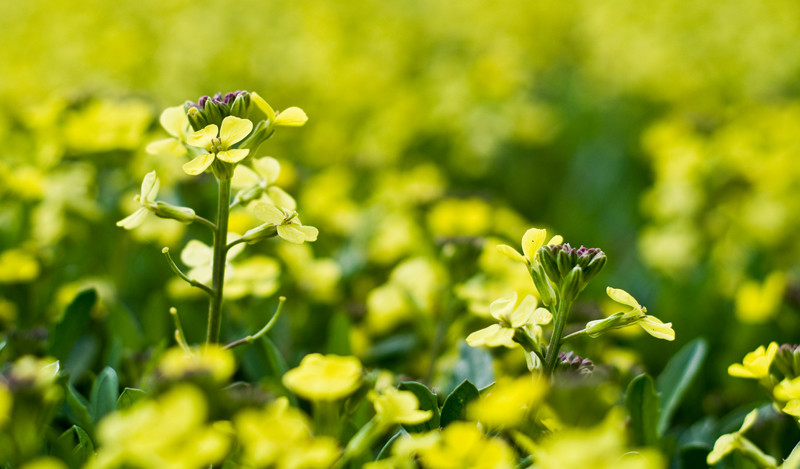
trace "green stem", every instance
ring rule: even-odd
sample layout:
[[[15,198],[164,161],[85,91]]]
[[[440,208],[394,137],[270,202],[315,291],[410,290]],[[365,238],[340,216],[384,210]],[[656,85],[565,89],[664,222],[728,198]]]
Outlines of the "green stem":
[[[277,321],[281,314],[283,305],[287,297],[281,296],[279,299],[279,303],[275,312],[271,318],[264,327],[255,334],[240,339],[228,344],[223,348],[230,349],[240,345],[251,343],[268,333]]]
[[[162,253],[164,254],[169,265],[175,274],[188,283],[192,286],[199,288],[204,291],[211,296],[215,295],[214,294],[213,290],[206,285],[202,283],[190,278],[180,270],[180,269],[173,261],[169,252],[169,248],[165,247],[162,249]]]
[[[209,305],[207,336],[206,343],[219,343],[221,320],[221,308],[223,296],[223,289],[227,249],[227,237],[231,183],[230,178],[218,179],[219,186],[217,220],[214,235],[214,246],[212,270],[212,289],[214,293],[210,298]]]
[[[563,341],[562,334],[567,322],[567,320],[572,304],[563,299],[559,299],[555,319],[554,328],[550,343],[547,351],[545,363],[545,373],[547,377],[552,376],[557,364],[558,353]]]

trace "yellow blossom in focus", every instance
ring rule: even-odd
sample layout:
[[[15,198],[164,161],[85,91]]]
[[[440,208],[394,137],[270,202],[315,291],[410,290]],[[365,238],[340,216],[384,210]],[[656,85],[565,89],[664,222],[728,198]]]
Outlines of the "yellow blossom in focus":
[[[481,422],[491,428],[510,428],[518,426],[529,416],[530,412],[543,398],[547,390],[547,384],[542,380],[537,380],[531,376],[525,376],[515,379],[504,377],[499,378],[489,391],[477,401],[470,404],[467,411],[469,419]]]
[[[306,123],[308,119],[304,111],[297,107],[291,107],[279,112],[274,111],[272,107],[261,97],[256,92],[251,92],[250,95],[252,100],[261,111],[265,113],[270,123],[279,126],[292,126],[290,127],[302,126]]]
[[[671,341],[675,339],[675,333],[671,326],[671,323],[664,323],[656,317],[646,314],[647,310],[644,306],[640,305],[634,297],[624,290],[610,287],[607,287],[606,291],[608,296],[613,300],[630,308],[628,311],[615,313],[605,319],[590,321],[585,328],[585,332],[591,337],[596,337],[608,331],[637,324],[649,334],[657,338]]]
[[[409,391],[405,391],[399,390],[393,387],[389,387],[378,393],[373,391],[368,394],[369,400],[373,402],[377,416],[380,422],[385,425],[400,424],[413,425],[422,423],[428,421],[432,416],[432,410],[419,410],[419,402],[415,394]]]
[[[537,308],[537,299],[531,295],[527,295],[519,303],[516,291],[512,296],[499,299],[490,305],[490,314],[500,322],[472,333],[466,338],[467,343],[472,347],[483,346],[497,347],[502,346],[512,348],[518,345],[513,339],[516,329],[534,325],[543,325],[549,323],[552,319],[551,313],[544,308]]]
[[[242,140],[252,131],[253,123],[249,120],[227,115],[223,120],[219,129],[214,123],[187,136],[186,140],[189,145],[204,149],[206,153],[199,155],[182,167],[188,175],[199,175],[209,168],[216,159],[227,163],[234,164],[239,162],[249,154],[249,149],[231,148]]]
[[[99,446],[96,457],[87,465],[86,469],[110,469],[125,465],[148,469],[201,469],[220,461],[228,452],[231,442],[219,429],[206,424],[207,405],[201,392],[193,386],[181,385],[154,399],[142,399],[127,410],[112,413],[100,422],[97,433]]]
[[[302,469],[329,468],[339,455],[339,450],[334,440],[327,437],[314,437],[311,432],[308,421],[300,411],[290,406],[286,398],[282,397],[261,409],[246,409],[239,412],[232,419],[234,428],[243,450],[243,462],[255,468],[274,467],[280,469]]]
[[[418,453],[421,461],[427,469],[506,469],[514,467],[515,459],[513,451],[502,439],[484,436],[475,423],[459,422],[450,423],[441,433],[440,438],[433,444],[419,449]]]
[[[277,227],[277,233],[283,239],[292,243],[299,244],[316,241],[318,234],[318,229],[312,226],[306,226],[301,223],[296,212],[287,210],[265,202],[258,202],[254,208],[254,212],[258,218],[267,223]]]
[[[522,248],[522,255],[513,248],[507,245],[500,245],[496,248],[511,259],[531,265],[536,262],[538,251],[545,244],[546,234],[546,229],[531,228],[523,235],[521,244]],[[563,243],[563,238],[559,235],[555,235],[546,243],[549,245],[555,245]]]
[[[771,342],[766,349],[763,345],[758,347],[755,351],[746,354],[742,364],[733,364],[729,366],[728,372],[731,376],[743,378],[762,379],[769,377],[769,371],[770,367],[779,347],[776,342]]]
[[[299,366],[286,372],[282,380],[284,385],[291,391],[301,397],[314,401],[331,401],[346,397],[356,391],[362,383],[362,365],[356,357],[349,356],[323,355],[313,352],[302,359]]]
[[[166,351],[160,360],[157,369],[167,379],[176,380],[190,376],[203,375],[210,376],[216,383],[223,383],[228,381],[235,371],[236,363],[232,352],[216,344],[207,344],[188,353],[179,347],[173,347]]]

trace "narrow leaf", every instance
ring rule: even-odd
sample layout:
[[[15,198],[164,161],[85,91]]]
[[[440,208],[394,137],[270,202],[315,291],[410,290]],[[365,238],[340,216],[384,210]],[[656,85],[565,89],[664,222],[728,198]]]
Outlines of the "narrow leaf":
[[[669,360],[665,368],[656,381],[656,387],[661,399],[661,412],[658,424],[658,434],[663,435],[670,423],[673,416],[689,387],[698,374],[706,357],[708,348],[707,343],[703,338],[698,338],[683,346],[679,352]]]
[[[418,433],[438,429],[440,422],[440,416],[437,397],[428,387],[418,382],[408,381],[410,382],[404,382],[399,385],[399,389],[414,393],[418,400],[420,405],[420,410],[430,410],[433,416],[428,421],[415,425],[404,425],[404,428],[411,433]]]
[[[639,446],[645,446],[656,445],[660,439],[657,430],[659,415],[659,397],[656,393],[652,378],[646,374],[642,374],[633,379],[627,389],[625,397],[625,404],[630,416],[634,445]]]
[[[92,421],[95,425],[106,415],[116,409],[117,402],[119,394],[118,389],[118,378],[116,373],[111,367],[105,367],[97,377],[91,391],[89,403],[89,411]]]
[[[94,455],[94,444],[86,431],[79,426],[73,425],[72,427],[60,435],[58,439],[58,443],[66,447],[70,447],[69,462],[76,467],[81,467]]]
[[[117,400],[116,407],[117,410],[124,410],[129,408],[139,401],[147,396],[146,392],[140,389],[126,387],[120,395]]]
[[[457,420],[465,420],[466,408],[468,403],[479,398],[479,391],[470,381],[465,380],[447,397],[441,410],[440,425],[444,427]]]
[[[480,389],[484,388],[494,382],[494,377],[491,354],[485,348],[473,347],[462,341],[459,345],[459,359],[456,363],[454,369],[454,382],[459,383],[467,379]]]
[[[89,431],[93,431],[93,424],[88,409],[88,403],[70,383],[66,387],[66,403],[68,411],[67,416],[72,422],[85,429],[89,429]]]
[[[409,435],[404,429],[401,429],[393,435],[382,448],[378,454],[375,460],[377,461],[388,457],[392,446],[396,440],[400,437],[404,435]]]

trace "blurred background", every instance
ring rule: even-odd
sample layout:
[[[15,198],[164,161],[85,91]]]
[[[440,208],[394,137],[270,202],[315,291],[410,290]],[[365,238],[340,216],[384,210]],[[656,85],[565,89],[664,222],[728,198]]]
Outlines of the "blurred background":
[[[141,374],[142,355],[170,342],[169,306],[177,305],[192,343],[204,339],[205,299],[174,279],[159,250],[165,245],[178,252],[192,237],[210,243],[203,229],[155,219],[131,233],[113,225],[138,207],[133,200],[143,176],[154,168],[163,182],[160,197],[212,217],[216,190],[210,175],[192,179],[181,172],[182,159],[145,154],[145,143],[166,136],[157,123],[160,110],[206,95],[240,89],[256,91],[278,110],[299,105],[310,117],[305,128],[279,130],[257,155],[277,157],[283,167],[278,183],[296,198],[303,222],[320,228],[319,242],[299,247],[267,242],[251,248],[236,260],[223,333],[230,341],[261,327],[281,295],[287,296],[286,316],[272,335],[290,364],[309,351],[353,353],[369,364],[435,382],[451,367],[466,334],[486,324],[489,301],[532,288],[522,267],[495,254],[498,242],[516,246],[527,227],[546,227],[572,244],[603,248],[610,260],[574,312],[576,323],[614,312],[604,300],[605,285],[624,288],[677,331],[677,341],[667,344],[628,330],[600,343],[576,344],[581,353],[631,374],[644,370],[657,374],[682,344],[701,336],[710,342],[709,358],[681,416],[688,422],[703,414],[718,415],[760,397],[754,384],[726,376],[726,368],[762,343],[796,343],[800,332],[797,235],[800,222],[800,3],[789,0],[692,1],[688,0],[593,1],[311,1],[30,1],[0,5],[0,189],[0,322],[13,354],[40,352],[42,339],[78,291],[91,285],[101,294],[90,332],[78,342],[76,356],[88,370],[115,359],[132,382]],[[498,372],[525,367],[520,356],[496,352]],[[248,212],[234,212],[232,230],[242,232],[258,223]],[[255,360],[244,357],[243,377],[259,377]]]

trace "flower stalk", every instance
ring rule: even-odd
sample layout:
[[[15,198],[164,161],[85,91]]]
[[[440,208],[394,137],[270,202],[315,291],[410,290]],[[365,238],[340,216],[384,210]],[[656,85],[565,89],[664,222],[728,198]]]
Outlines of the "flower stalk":
[[[220,338],[221,318],[221,308],[222,302],[227,250],[227,236],[230,200],[231,179],[223,176],[218,179],[218,204],[216,228],[214,234],[212,284],[211,288],[212,294],[209,303],[206,343],[218,343]]]

